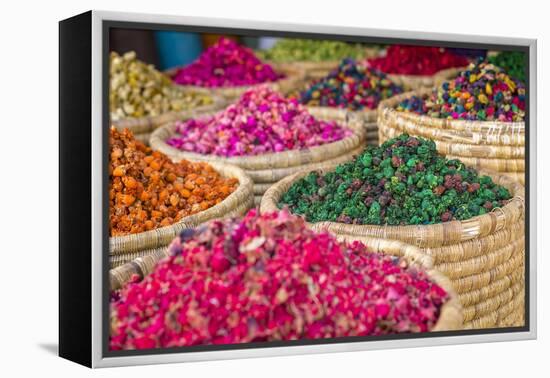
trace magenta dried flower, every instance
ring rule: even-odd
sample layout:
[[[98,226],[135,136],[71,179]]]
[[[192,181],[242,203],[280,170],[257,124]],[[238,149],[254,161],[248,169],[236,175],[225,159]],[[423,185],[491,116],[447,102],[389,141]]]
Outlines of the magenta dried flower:
[[[217,43],[207,49],[193,62],[187,66],[179,70],[174,77],[173,80],[176,84],[206,87],[230,87],[250,85],[276,81],[285,76],[275,72],[273,68],[268,64],[263,63],[256,57],[251,49],[240,45],[229,39],[221,37]]]
[[[237,102],[229,106],[224,110],[214,115],[185,121],[177,123],[176,128],[177,135],[168,139],[166,143],[180,150],[205,154],[211,154],[228,157],[250,155],[254,155],[306,148],[340,140],[352,134],[351,130],[340,125],[333,121],[322,121],[315,118],[301,105],[294,99],[286,99],[282,95],[266,86],[262,86],[246,91]]]
[[[397,258],[370,252],[362,243],[343,244],[327,233],[317,233],[306,228],[303,219],[290,215],[286,210],[263,215],[252,209],[244,218],[212,221],[198,233],[181,235],[172,242],[171,250],[174,254],[160,262],[152,273],[140,282],[130,284],[121,290],[111,305],[110,350],[143,349],[208,344],[227,344],[263,341],[374,335],[408,332],[426,332],[433,328],[438,319],[442,305],[449,299],[447,293],[429,279],[426,273]]]

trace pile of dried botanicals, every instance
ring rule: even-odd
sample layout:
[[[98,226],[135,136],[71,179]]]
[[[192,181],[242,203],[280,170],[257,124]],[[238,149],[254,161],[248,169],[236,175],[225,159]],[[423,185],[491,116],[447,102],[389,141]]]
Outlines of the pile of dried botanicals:
[[[379,147],[369,147],[353,161],[339,165],[334,171],[322,175],[314,171],[293,184],[280,200],[279,207],[288,206],[293,213],[303,215],[309,222],[334,221],[345,223],[384,225],[431,224],[456,220],[465,220],[488,212],[497,207],[503,206],[511,197],[508,189],[497,185],[487,176],[479,176],[475,170],[466,167],[458,160],[448,160],[437,154],[434,141],[402,135],[387,141]]]
[[[110,106],[111,120],[115,121],[126,118],[132,117],[136,118],[148,116],[156,116],[168,112],[185,110],[213,103],[212,98],[206,95],[185,91],[175,87],[167,76],[158,71],[151,65],[146,64],[138,60],[135,52],[129,52],[121,56],[114,52],[110,53]]]
[[[365,45],[358,44],[354,44],[338,41],[299,39],[283,39],[278,41],[273,47],[267,50],[257,52],[258,56],[264,59],[276,62],[296,62],[309,61],[313,62],[332,61],[338,61],[345,58],[361,59],[365,57],[366,49]]]
[[[299,101],[303,104],[311,106],[323,106],[343,108],[351,110],[374,109],[378,106],[379,102],[403,91],[401,87],[395,84],[383,73],[374,69],[368,68],[364,65],[358,64],[353,59],[344,59],[335,70],[331,71],[327,76],[311,84],[299,94]]]
[[[444,48],[420,46],[393,45],[387,48],[385,56],[380,58],[370,59],[368,62],[369,66],[386,73],[408,75],[432,75],[446,68],[467,66],[469,62],[465,57],[459,56]]]
[[[273,82],[283,77],[283,75],[276,73],[270,65],[262,63],[254,54],[252,50],[238,44],[234,41],[221,37],[218,42],[206,50],[191,64],[179,70],[173,79],[177,84],[198,86],[203,87],[230,87],[250,85],[267,82]]]
[[[431,331],[439,318],[442,305],[448,301],[448,294],[428,277],[424,271],[394,257],[370,252],[362,243],[340,244],[329,233],[316,233],[306,228],[303,220],[284,211],[260,215],[253,209],[242,219],[215,220],[200,228],[184,230],[169,246],[171,256],[161,261],[143,281],[128,284],[111,303],[110,349],[115,350],[177,347],[204,344],[229,344],[279,340],[312,339]]]
[[[225,179],[207,163],[192,163],[185,160],[175,163],[158,151],[153,152],[141,142],[135,140],[128,130],[120,132],[111,127],[110,136],[109,183],[110,215],[110,236],[117,236],[137,233],[173,224],[182,218],[213,206],[220,202],[236,189],[238,182],[234,179]]]
[[[523,121],[525,114],[525,88],[523,84],[507,75],[501,68],[485,61],[481,61],[476,64],[472,63],[468,68],[460,73],[455,79],[445,82],[433,91],[431,95],[425,99],[415,96],[409,98],[401,102],[396,109],[400,111],[405,111],[423,114],[436,118],[489,121],[514,122]]]
[[[502,52],[495,56],[488,58],[489,62],[497,66],[502,68],[507,74],[515,78],[524,83],[525,81],[526,66],[525,65],[525,53],[521,52],[507,51],[506,52]]]
[[[239,100],[222,111],[212,116],[193,119],[178,123],[176,129],[178,134],[165,142],[170,145],[181,150],[203,154],[213,154],[226,157],[252,155],[306,148],[336,141],[352,134],[352,132],[333,121],[328,122],[317,120],[311,115],[294,99],[287,99],[275,91],[265,86],[261,86],[249,90],[243,94]]]

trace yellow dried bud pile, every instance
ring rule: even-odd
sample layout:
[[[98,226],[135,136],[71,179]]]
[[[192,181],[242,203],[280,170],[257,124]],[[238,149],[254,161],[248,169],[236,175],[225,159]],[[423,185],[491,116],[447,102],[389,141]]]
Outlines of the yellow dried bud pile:
[[[137,59],[136,53],[132,51],[121,56],[115,52],[110,53],[110,106],[111,120],[115,121],[129,117],[138,118],[148,116],[156,116],[164,113],[182,111],[205,105],[211,104],[214,100],[207,95],[183,90],[172,84],[169,77],[155,69],[153,65],[149,65]]]

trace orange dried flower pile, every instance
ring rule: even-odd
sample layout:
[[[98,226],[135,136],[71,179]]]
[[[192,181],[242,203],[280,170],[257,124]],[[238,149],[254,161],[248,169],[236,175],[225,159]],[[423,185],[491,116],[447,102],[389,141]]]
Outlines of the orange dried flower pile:
[[[175,163],[162,153],[151,149],[135,139],[129,130],[119,131],[111,127],[110,136],[109,186],[110,209],[110,236],[117,236],[138,233],[161,227],[170,225],[189,215],[205,210],[219,203],[235,190],[238,185],[237,178],[224,178],[208,163],[195,163],[185,160]]]

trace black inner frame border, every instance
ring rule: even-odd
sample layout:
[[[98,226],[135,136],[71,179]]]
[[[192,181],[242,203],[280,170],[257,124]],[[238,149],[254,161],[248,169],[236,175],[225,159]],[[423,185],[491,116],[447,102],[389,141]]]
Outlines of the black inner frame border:
[[[101,353],[103,358],[183,353],[287,347],[310,345],[324,345],[371,341],[402,340],[410,339],[526,332],[530,331],[530,236],[529,232],[530,214],[529,208],[530,200],[530,123],[529,119],[530,103],[530,53],[529,46],[466,42],[438,41],[426,39],[373,37],[353,35],[265,30],[240,28],[183,25],[108,20],[102,20],[102,157],[103,173],[102,182],[104,219],[102,233],[103,237],[102,266],[102,344]],[[110,118],[108,101],[109,97],[109,31],[116,28],[126,29],[160,31],[169,31],[223,34],[252,37],[277,37],[319,39],[378,44],[398,44],[432,46],[456,48],[523,52],[525,57],[526,80],[525,111],[525,209],[525,322],[523,327],[511,327],[401,334],[374,336],[359,336],[317,339],[305,339],[285,341],[256,342],[237,344],[213,345],[199,345],[182,347],[116,351],[109,350],[110,311],[109,299],[110,295],[109,282],[109,206],[108,187],[109,177],[108,173],[109,155],[109,126]],[[408,31],[401,31],[405,36]]]

